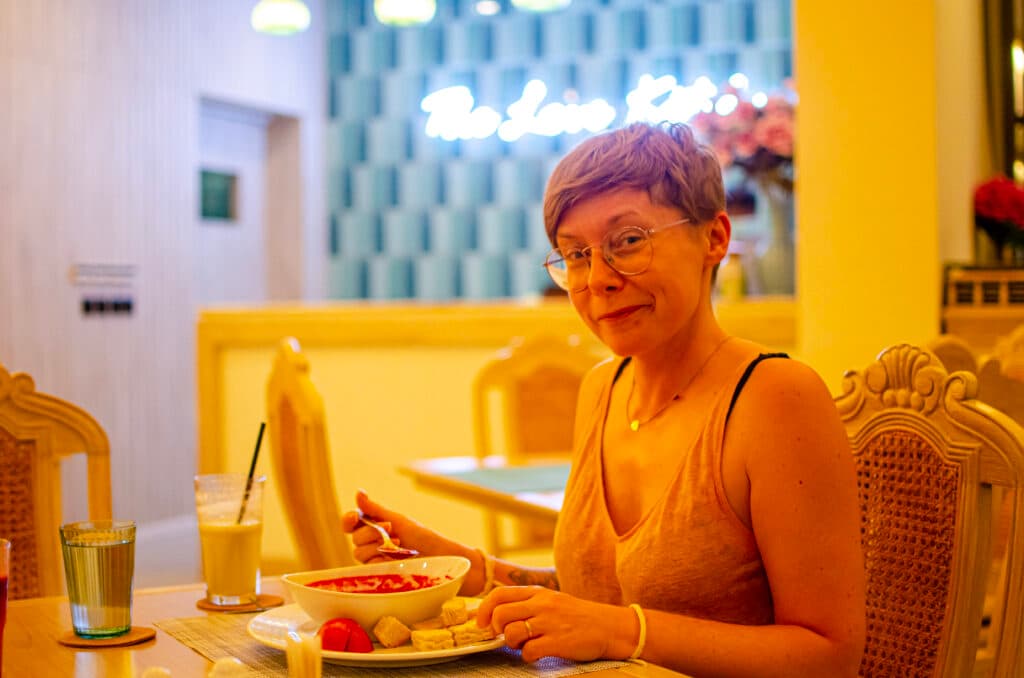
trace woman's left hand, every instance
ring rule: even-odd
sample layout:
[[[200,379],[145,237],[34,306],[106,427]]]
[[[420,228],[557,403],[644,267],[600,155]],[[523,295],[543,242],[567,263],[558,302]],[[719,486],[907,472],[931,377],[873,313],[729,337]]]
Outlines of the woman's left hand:
[[[579,661],[588,661],[600,658],[623,659],[631,654],[639,635],[639,624],[632,609],[587,601],[539,586],[507,586],[494,589],[481,603],[477,615],[477,621],[482,626],[491,625],[495,632],[504,633],[506,645],[521,650],[524,661],[531,662],[545,656],[554,656]]]

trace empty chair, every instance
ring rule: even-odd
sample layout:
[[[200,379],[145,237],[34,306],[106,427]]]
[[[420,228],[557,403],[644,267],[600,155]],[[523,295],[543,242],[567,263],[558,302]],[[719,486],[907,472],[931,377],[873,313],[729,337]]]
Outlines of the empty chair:
[[[973,350],[965,340],[958,336],[950,334],[942,334],[930,342],[927,348],[937,355],[948,372],[967,371],[976,374],[978,369],[977,358]]]
[[[1010,418],[976,399],[977,379],[968,372],[948,373],[934,353],[905,344],[887,348],[865,369],[844,374],[842,395],[836,399],[855,457],[862,514],[862,538],[867,574],[867,643],[860,674],[867,676],[969,676],[975,665],[993,534],[993,487],[1013,493],[1005,569],[998,583],[1000,606],[993,614],[994,652],[988,667],[995,676],[1021,676],[1020,652],[1023,538],[1019,487],[1024,476],[1024,431]]]
[[[62,516],[60,463],[69,455],[86,454],[88,508],[89,520],[111,519],[111,494],[108,438],[96,420],[81,408],[58,398],[36,392],[33,378],[23,373],[10,373],[0,364],[0,534],[12,541],[11,566],[9,595],[13,598],[59,595],[63,592],[64,581],[59,532]]]
[[[267,387],[268,428],[274,478],[292,535],[296,543],[303,566],[312,570],[354,564],[346,533],[341,530],[341,513],[336,496],[326,430],[323,400],[310,378],[310,368],[297,340],[289,337],[280,342]]]
[[[1011,378],[1024,382],[1024,324],[1020,324],[1007,335],[998,339],[993,350],[993,355],[1001,361],[1003,373]]]
[[[538,461],[567,460],[571,454],[576,402],[582,377],[602,358],[582,344],[578,336],[562,337],[541,335],[529,338],[516,338],[480,370],[475,379],[472,392],[475,450],[479,458],[502,453],[510,464],[525,464]],[[514,550],[550,547],[553,526],[522,522],[517,525],[518,538],[509,544],[503,541],[497,514],[487,514],[488,547],[496,557]]]

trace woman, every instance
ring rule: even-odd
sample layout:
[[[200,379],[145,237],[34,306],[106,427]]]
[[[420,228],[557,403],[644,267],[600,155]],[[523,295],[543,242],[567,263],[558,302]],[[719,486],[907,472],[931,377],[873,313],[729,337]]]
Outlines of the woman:
[[[454,542],[359,495],[359,509],[389,524],[394,536],[425,554],[462,554],[474,562],[462,593],[487,595],[479,608],[478,623],[492,625],[528,662],[549,654],[576,660],[640,658],[695,676],[856,676],[865,637],[864,582],[854,468],[844,431],[827,388],[809,367],[724,332],[715,319],[711,299],[715,271],[728,250],[731,230],[720,167],[712,151],[696,142],[688,126],[637,124],[584,140],[559,163],[549,180],[544,205],[546,230],[554,248],[546,263],[553,280],[565,289],[584,323],[618,356],[597,366],[582,383],[575,427],[573,467],[554,540],[555,569],[525,569]],[[377,537],[347,513],[343,527],[352,533],[358,560],[374,559]]]

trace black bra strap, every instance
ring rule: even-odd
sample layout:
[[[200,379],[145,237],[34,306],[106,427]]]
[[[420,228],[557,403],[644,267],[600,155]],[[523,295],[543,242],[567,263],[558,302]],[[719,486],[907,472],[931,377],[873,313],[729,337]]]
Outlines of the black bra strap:
[[[726,420],[726,425],[742,389],[745,385],[755,368],[761,361],[771,358],[789,358],[788,354],[780,352],[774,353],[763,353],[758,355],[747,367],[738,382],[733,393],[727,413]]]
[[[613,378],[612,382],[613,386],[617,381],[621,375],[627,365],[630,361],[632,357],[626,357],[621,363],[616,372]]]

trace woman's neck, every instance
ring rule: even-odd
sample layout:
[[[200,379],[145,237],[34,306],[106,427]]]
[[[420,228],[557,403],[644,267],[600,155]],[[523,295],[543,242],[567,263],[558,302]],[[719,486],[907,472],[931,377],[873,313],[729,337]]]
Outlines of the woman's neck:
[[[703,327],[699,327],[658,349],[632,357],[632,405],[639,412],[650,412],[662,406],[664,402],[677,395],[681,397],[699,378],[701,372],[712,361],[729,337],[715,321]]]

